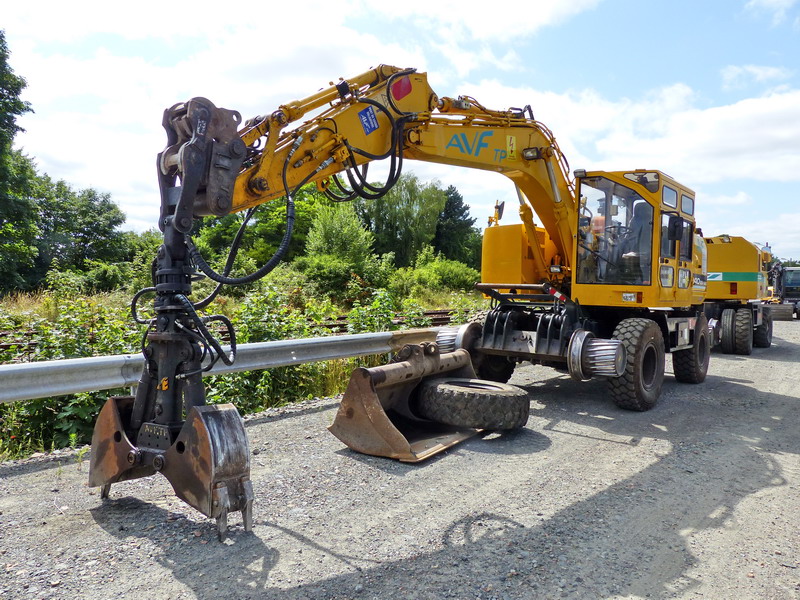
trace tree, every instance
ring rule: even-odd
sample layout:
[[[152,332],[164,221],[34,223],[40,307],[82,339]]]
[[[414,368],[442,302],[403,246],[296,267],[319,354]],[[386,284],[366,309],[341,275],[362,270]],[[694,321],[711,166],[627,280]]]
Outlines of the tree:
[[[309,256],[328,254],[337,256],[360,268],[372,253],[372,248],[374,241],[374,235],[365,228],[357,216],[355,209],[351,203],[343,203],[333,206],[320,208],[308,234],[306,251]]]
[[[251,221],[242,239],[239,255],[243,258],[247,258],[257,265],[265,264],[278,248],[285,232],[285,201],[276,200],[260,206]],[[306,238],[316,214],[325,201],[323,196],[316,188],[314,184],[305,185],[295,196],[295,220],[292,238],[284,260],[289,261],[303,253],[306,245]],[[202,251],[210,253],[207,259],[215,259],[223,264],[230,249],[230,245],[241,223],[241,215],[228,215],[217,219],[205,219],[196,235],[198,245]]]
[[[474,228],[475,218],[471,218],[468,206],[464,203],[463,198],[456,188],[450,185],[445,192],[447,197],[445,205],[438,217],[436,231],[432,244],[435,251],[441,254],[446,258],[464,263],[474,268],[480,268],[480,256],[481,234]]]
[[[16,290],[24,290],[30,287],[25,274],[33,268],[38,252],[36,241],[40,231],[37,225],[38,213],[36,205],[30,198],[29,190],[35,177],[35,170],[31,160],[18,151],[12,151],[8,156],[5,182],[7,191],[0,199],[0,275],[0,295]]]
[[[118,229],[125,220],[125,215],[111,199],[109,193],[101,193],[91,188],[75,191],[63,179],[54,183],[48,175],[38,176],[34,192],[34,198],[38,208],[38,223],[40,234],[38,246],[39,254],[36,260],[38,278],[42,279],[50,268],[54,258],[58,256],[60,267],[69,270],[83,270],[87,261],[117,262],[125,259],[129,251],[126,245],[126,236]]]
[[[23,130],[16,122],[17,117],[32,111],[29,103],[20,99],[20,94],[27,84],[23,78],[15,75],[8,63],[9,54],[4,31],[0,29],[0,196],[5,197],[11,195],[9,172],[11,168],[11,156],[13,139],[16,133]]]
[[[399,267],[409,266],[423,247],[431,242],[435,236],[437,219],[444,207],[447,199],[446,193],[437,182],[422,184],[414,173],[402,174],[394,187],[384,197],[374,200],[358,200],[356,208],[364,223],[375,236],[375,250],[377,254],[395,253],[395,265]]]
[[[19,152],[12,150],[14,135],[23,129],[16,124],[16,118],[32,110],[29,103],[21,100],[20,95],[26,84],[24,79],[14,74],[8,63],[9,52],[5,39],[4,31],[0,30],[0,257],[0,294],[27,287],[22,271],[31,267],[37,253],[34,241],[38,232],[36,225],[36,209],[27,194],[31,178],[35,176],[35,170],[31,160]]]
[[[374,236],[359,219],[352,202],[320,207],[309,232],[306,247],[306,256],[298,258],[294,264],[313,282],[320,292],[344,304],[351,303],[372,289],[385,286],[389,281],[394,255],[390,253],[379,258],[372,252]]]

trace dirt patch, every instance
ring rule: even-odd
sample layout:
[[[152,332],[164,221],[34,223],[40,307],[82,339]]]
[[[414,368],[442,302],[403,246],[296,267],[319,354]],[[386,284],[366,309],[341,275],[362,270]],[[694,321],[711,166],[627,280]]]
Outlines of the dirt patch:
[[[256,502],[254,532],[244,533],[237,515],[232,515],[230,539],[217,543],[214,523],[176,499],[163,476],[113,485],[109,502],[86,486],[88,456],[69,451],[0,465],[0,598],[185,598],[352,599],[707,598],[800,599],[800,389],[796,366],[800,360],[800,322],[776,322],[774,346],[743,358],[714,352],[707,382],[697,385],[675,383],[669,359],[662,398],[656,408],[644,414],[619,410],[597,382],[580,384],[547,368],[518,368],[511,382],[526,388],[532,400],[529,424],[522,431],[473,439],[417,466],[353,453],[326,431],[338,406],[336,399],[321,399],[247,419]]]

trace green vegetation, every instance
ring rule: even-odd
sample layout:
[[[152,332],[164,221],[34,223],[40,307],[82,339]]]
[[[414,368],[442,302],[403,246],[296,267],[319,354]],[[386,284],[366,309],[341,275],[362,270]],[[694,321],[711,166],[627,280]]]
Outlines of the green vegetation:
[[[66,287],[34,296],[15,296],[0,307],[0,332],[15,332],[5,342],[18,341],[0,350],[0,363],[23,362],[139,352],[143,330],[134,324],[127,311],[127,297],[119,293],[81,296]],[[0,405],[0,460],[22,456],[32,452],[89,443],[95,417],[108,395],[127,395],[129,390],[119,389]],[[244,414],[302,399],[334,395],[343,391],[354,367],[385,362],[385,357],[367,357],[232,374],[205,378],[209,402],[231,402]],[[219,298],[209,310],[230,314],[241,343],[330,335],[323,323],[340,314],[341,309],[328,299],[300,298],[295,288],[279,289],[269,277],[241,301]],[[390,330],[399,327],[393,322],[398,312],[403,315],[407,326],[427,326],[421,304],[411,297],[399,301],[386,290],[377,289],[352,304],[347,321],[347,330],[352,333]],[[459,294],[455,296],[442,295],[439,299],[443,304],[454,304],[460,314],[483,303],[478,296]]]

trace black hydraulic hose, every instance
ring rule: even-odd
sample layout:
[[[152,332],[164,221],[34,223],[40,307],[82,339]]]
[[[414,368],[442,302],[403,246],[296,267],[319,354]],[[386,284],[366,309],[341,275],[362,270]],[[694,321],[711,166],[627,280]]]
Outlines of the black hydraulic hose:
[[[381,160],[387,158],[395,152],[397,130],[395,126],[396,120],[388,109],[381,104],[373,100],[365,98],[357,98],[358,102],[370,105],[377,108],[386,115],[389,120],[391,127],[391,139],[387,151],[379,155],[373,154],[364,150],[350,146],[347,142],[347,149],[373,160]]]
[[[208,277],[219,284],[232,285],[243,285],[254,282],[263,277],[273,270],[282,259],[288,249],[293,231],[295,216],[295,208],[293,196],[289,189],[286,177],[287,168],[293,152],[290,152],[287,156],[282,169],[282,177],[286,194],[286,230],[278,248],[271,258],[260,268],[251,274],[240,277],[229,277],[225,274],[218,274],[211,268],[191,241],[187,239],[187,245],[191,257],[198,268]],[[296,189],[300,188],[312,177],[315,172],[312,173],[298,185]],[[296,141],[295,147],[299,145]]]
[[[386,181],[382,186],[374,186],[366,180],[366,170],[363,174],[356,169],[348,169],[346,173],[351,186],[356,194],[363,198],[371,200],[381,198],[393,188],[402,173],[403,154],[402,149],[402,128],[407,118],[395,119],[386,111],[392,123],[392,133],[390,147],[383,157],[391,156],[391,161],[389,171]],[[382,158],[351,147],[347,147],[352,151],[371,158]],[[355,170],[355,178],[352,174]]]
[[[286,230],[279,247],[267,263],[256,271],[248,275],[240,277],[230,277],[217,273],[211,268],[191,241],[186,240],[190,255],[195,264],[204,274],[217,283],[227,285],[242,285],[254,282],[263,277],[274,269],[286,253],[292,235],[295,217],[295,210],[294,201],[290,195],[287,199]]]
[[[147,342],[147,338],[149,334],[153,327],[155,320],[149,321],[149,323],[142,336],[140,347],[143,354],[144,354],[146,348]],[[146,362],[146,367],[149,371],[149,364],[150,363]]]
[[[147,324],[151,323],[152,319],[140,319],[138,315],[137,306],[138,301],[140,297],[147,293],[156,292],[156,287],[147,287],[137,292],[134,296],[131,302],[131,313],[133,318],[136,323],[141,324]]]
[[[231,356],[226,355],[223,349],[217,340],[211,335],[202,319],[195,310],[194,307],[187,297],[181,294],[176,294],[175,297],[181,304],[194,323],[200,333],[226,365],[232,365],[235,359],[236,353],[235,337],[231,347]]]
[[[395,79],[417,72],[416,69],[407,69],[393,74],[388,78],[386,86],[387,91],[386,96],[389,103],[393,110],[398,113],[405,116],[409,116],[414,113],[403,111],[395,104],[392,94],[391,87]]]
[[[179,325],[180,328],[187,334],[194,339],[202,346],[203,350],[200,360],[202,362],[207,355],[212,357],[210,362],[212,366],[217,361],[219,357],[210,347],[207,338],[199,333],[185,326]],[[197,373],[203,372],[206,369],[200,369],[191,372],[183,373],[180,377],[185,378]]]
[[[234,261],[240,247],[242,238],[247,225],[254,213],[257,207],[254,207],[248,210],[231,244],[231,248],[222,275],[227,277],[232,269]],[[214,300],[221,290],[224,284],[218,281],[215,289],[204,299],[194,304],[196,309],[201,309],[207,306]]]
[[[342,193],[342,195],[337,194],[337,193],[329,188],[327,188],[324,192],[327,198],[334,202],[346,202],[354,199],[359,196],[356,191],[352,189],[347,189],[336,174],[331,176],[331,178],[334,183]]]
[[[203,319],[206,324],[213,321],[219,321],[224,324],[230,337],[230,344],[233,357],[235,357],[237,345],[235,328],[230,320],[223,315],[213,315]],[[217,359],[215,357],[203,370],[204,372],[211,370]]]

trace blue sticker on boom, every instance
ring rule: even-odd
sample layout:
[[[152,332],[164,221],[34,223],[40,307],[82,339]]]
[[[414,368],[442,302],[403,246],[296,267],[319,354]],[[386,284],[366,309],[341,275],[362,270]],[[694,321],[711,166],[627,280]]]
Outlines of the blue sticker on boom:
[[[379,128],[376,115],[373,107],[369,106],[358,113],[359,118],[366,135],[368,135]]]

